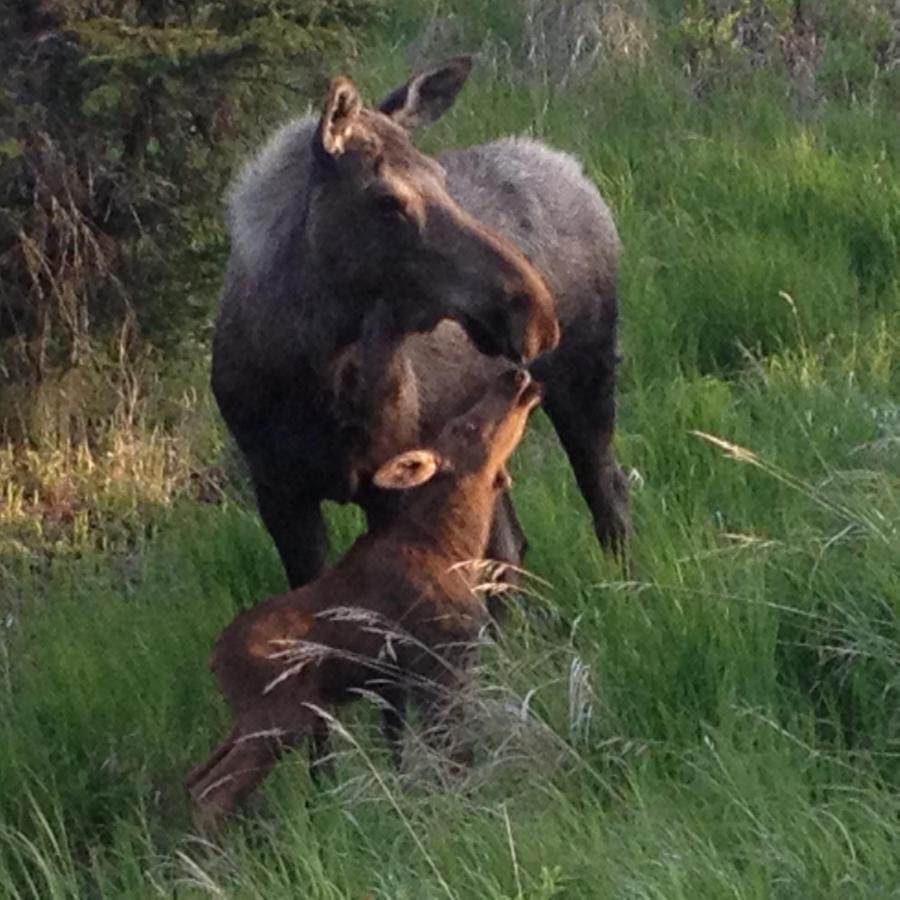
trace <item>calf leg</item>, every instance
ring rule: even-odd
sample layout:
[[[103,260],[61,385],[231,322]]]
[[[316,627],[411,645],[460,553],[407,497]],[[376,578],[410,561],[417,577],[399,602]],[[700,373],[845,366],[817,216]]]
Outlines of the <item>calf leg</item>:
[[[197,817],[207,826],[216,827],[236,811],[238,807],[268,775],[284,751],[295,746],[306,736],[314,732],[318,716],[306,706],[297,703],[282,705],[274,716],[268,709],[239,722],[226,739],[211,755],[207,761],[193,770],[185,780]],[[274,722],[282,722],[289,727],[278,727]]]
[[[184,788],[190,792],[195,784],[204,778],[222,759],[231,749],[238,734],[237,729],[233,728],[228,736],[204,762],[191,769],[183,782]]]
[[[399,771],[402,761],[402,738],[406,723],[406,693],[401,687],[381,690],[385,704],[381,712],[382,734],[390,750],[393,764]],[[328,722],[323,717],[316,717],[310,748],[310,769],[313,779],[318,783],[323,776],[333,780],[335,773]]]
[[[474,761],[474,749],[471,739],[465,735],[465,722],[464,707],[457,694],[458,685],[441,685],[434,691],[421,691],[418,696],[421,718],[424,729],[423,737],[427,745],[446,761],[452,774],[457,775],[471,767]]]
[[[315,717],[310,745],[310,775],[318,785],[325,778],[333,780],[336,775],[328,721],[319,715]]]
[[[215,828],[235,812],[238,806],[258,785],[269,773],[280,755],[281,745],[279,738],[268,735],[241,734],[234,733],[216,749],[208,761],[195,770],[199,777],[194,777],[193,771],[186,781],[197,820],[207,827]]]
[[[315,579],[323,570],[328,546],[327,534],[318,499],[295,495],[290,492],[255,480],[255,486],[259,513],[274,541],[292,589],[299,587]]]
[[[402,739],[406,724],[406,707],[407,699],[406,692],[401,686],[381,691],[385,705],[382,709],[382,733],[386,742],[389,746],[393,765],[399,772],[402,762]]]

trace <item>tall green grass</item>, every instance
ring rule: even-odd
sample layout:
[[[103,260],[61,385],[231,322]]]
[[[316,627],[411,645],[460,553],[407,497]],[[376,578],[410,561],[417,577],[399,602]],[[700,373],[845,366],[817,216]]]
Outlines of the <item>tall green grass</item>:
[[[630,580],[598,551],[580,497],[547,422],[539,418],[514,463],[515,496],[531,545],[528,568],[545,581],[497,646],[488,649],[471,707],[479,740],[479,760],[469,781],[450,787],[426,772],[395,776],[375,735],[375,711],[364,706],[345,717],[336,787],[317,790],[307,778],[303,753],[283,764],[261,793],[252,817],[213,845],[193,835],[179,783],[221,733],[228,719],[203,662],[217,633],[237,610],[284,586],[277,558],[253,512],[232,501],[216,506],[178,499],[156,513],[156,529],[120,540],[114,507],[65,553],[4,555],[0,672],[0,895],[12,897],[308,897],[313,898],[900,897],[900,422],[900,131],[881,103],[832,102],[799,114],[772,72],[753,73],[697,100],[661,49],[641,66],[611,62],[566,91],[487,64],[446,119],[421,139],[432,150],[514,132],[530,132],[578,155],[615,210],[626,249],[622,279],[623,375],[619,452],[632,474],[635,536]],[[402,78],[401,37],[422,15],[412,6],[398,9],[354,73],[375,96]],[[488,48],[513,41],[513,5],[490,4]],[[335,544],[345,547],[360,526],[356,512],[341,508],[330,515]]]

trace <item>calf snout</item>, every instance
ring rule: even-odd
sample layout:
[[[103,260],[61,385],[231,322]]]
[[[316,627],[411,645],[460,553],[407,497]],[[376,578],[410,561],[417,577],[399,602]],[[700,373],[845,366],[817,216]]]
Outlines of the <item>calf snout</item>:
[[[536,400],[543,397],[543,387],[525,367],[514,367],[507,370],[501,378],[505,392],[509,393],[517,405],[531,404]]]
[[[506,392],[511,392],[515,397],[532,380],[531,376],[527,370],[519,366],[511,366],[502,372],[498,380],[500,389]]]
[[[533,380],[527,369],[517,365],[506,368],[496,379],[489,392],[499,398],[515,403]]]
[[[527,370],[519,368],[512,370],[511,379],[516,388],[521,390],[529,384],[532,379]]]

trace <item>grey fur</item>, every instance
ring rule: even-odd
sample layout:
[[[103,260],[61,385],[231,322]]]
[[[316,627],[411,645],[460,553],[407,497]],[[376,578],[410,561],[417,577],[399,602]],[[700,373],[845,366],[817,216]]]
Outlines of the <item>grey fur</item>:
[[[450,195],[479,220],[516,242],[546,278],[557,299],[562,326],[574,313],[571,293],[584,284],[601,282],[604,289],[615,284],[621,243],[608,206],[573,156],[527,138],[510,137],[438,157],[448,174]],[[228,222],[232,245],[232,266],[254,282],[265,283],[278,258],[290,249],[290,238],[301,228],[307,204],[306,192],[312,163],[311,143],[318,121],[313,116],[296,119],[279,129],[261,150],[244,165],[227,193]],[[260,305],[283,299],[268,292],[254,291],[249,295],[225,293],[223,315],[232,303]],[[266,310],[268,321],[276,310]]]
[[[620,247],[618,234],[609,209],[594,185],[584,174],[581,164],[573,156],[527,138],[509,137],[475,147],[446,154],[439,158],[448,174],[450,192],[464,208],[485,224],[514,241],[545,277],[556,296],[560,318],[565,326],[567,319],[576,314],[572,299],[588,285],[597,285],[598,280],[606,290],[615,285]]]
[[[318,123],[318,117],[306,116],[290,122],[279,129],[257,154],[248,159],[227,191],[226,198],[233,262],[249,273],[270,271],[279,253],[284,251],[291,237],[301,225],[306,206],[304,194],[312,165],[312,139]]]

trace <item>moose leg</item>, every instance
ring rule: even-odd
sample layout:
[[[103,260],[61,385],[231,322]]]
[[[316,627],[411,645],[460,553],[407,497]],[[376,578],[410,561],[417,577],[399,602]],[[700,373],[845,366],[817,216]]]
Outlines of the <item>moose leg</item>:
[[[509,563],[517,568],[521,566],[528,548],[528,542],[520,523],[509,492],[505,491],[497,498],[487,551],[487,558]],[[515,573],[509,572],[509,578],[514,577]]]
[[[488,559],[510,564],[510,567],[498,573],[498,579],[513,589],[520,587],[522,579],[517,569],[522,567],[528,546],[528,542],[517,516],[509,491],[505,491],[499,495],[496,503],[486,555]],[[500,622],[504,616],[507,607],[504,589],[488,593],[487,606],[493,622]]]
[[[318,500],[303,496],[298,496],[282,488],[255,481],[258,510],[263,521],[274,541],[292,589],[299,587],[315,579],[323,569],[328,546],[327,533]]]
[[[393,766],[399,771],[402,763],[402,740],[406,722],[406,691],[400,685],[380,691],[385,704],[382,710],[382,734],[390,749]]]
[[[611,442],[611,435],[602,429],[592,429],[585,433],[579,425],[572,426],[570,420],[554,421],[562,444],[568,456],[580,490],[592,514],[595,532],[601,545],[616,556],[624,560],[626,540],[631,528],[630,523],[627,480],[617,462]]]
[[[280,701],[273,709],[263,709],[241,720],[229,736],[213,753],[207,762],[198,767],[189,775],[186,781],[198,820],[206,826],[215,828],[236,811],[238,807],[268,775],[284,751],[296,746],[303,738],[313,733],[319,716],[306,705]],[[275,721],[288,726],[284,728],[274,726]]]
[[[464,705],[457,694],[461,685],[455,683],[436,685],[434,690],[420,691],[417,698],[424,731],[423,737],[427,745],[446,761],[452,774],[457,775],[471,767],[474,761],[474,748],[471,740],[465,733]]]
[[[323,778],[334,779],[335,775],[335,768],[328,721],[320,716],[316,716],[313,726],[310,747],[310,773],[313,779],[317,784],[321,782]]]
[[[213,754],[209,761],[194,771],[202,770],[202,777],[192,779],[193,773],[186,780],[197,818],[204,826],[215,828],[236,811],[238,804],[246,798],[269,773],[280,755],[281,743],[279,738],[267,734],[235,736],[238,732],[234,732]]]
[[[606,549],[624,560],[625,540],[631,531],[627,481],[617,462],[612,444],[616,415],[616,358],[614,341],[611,337],[597,346],[579,346],[562,355],[553,353],[546,375],[547,393],[544,405],[570,461],[579,488],[592,514],[595,532],[600,543]]]
[[[232,748],[234,741],[238,734],[237,729],[233,728],[227,737],[205,761],[191,769],[184,779],[183,783],[185,790],[190,792],[194,785],[205,777],[221,760]]]

